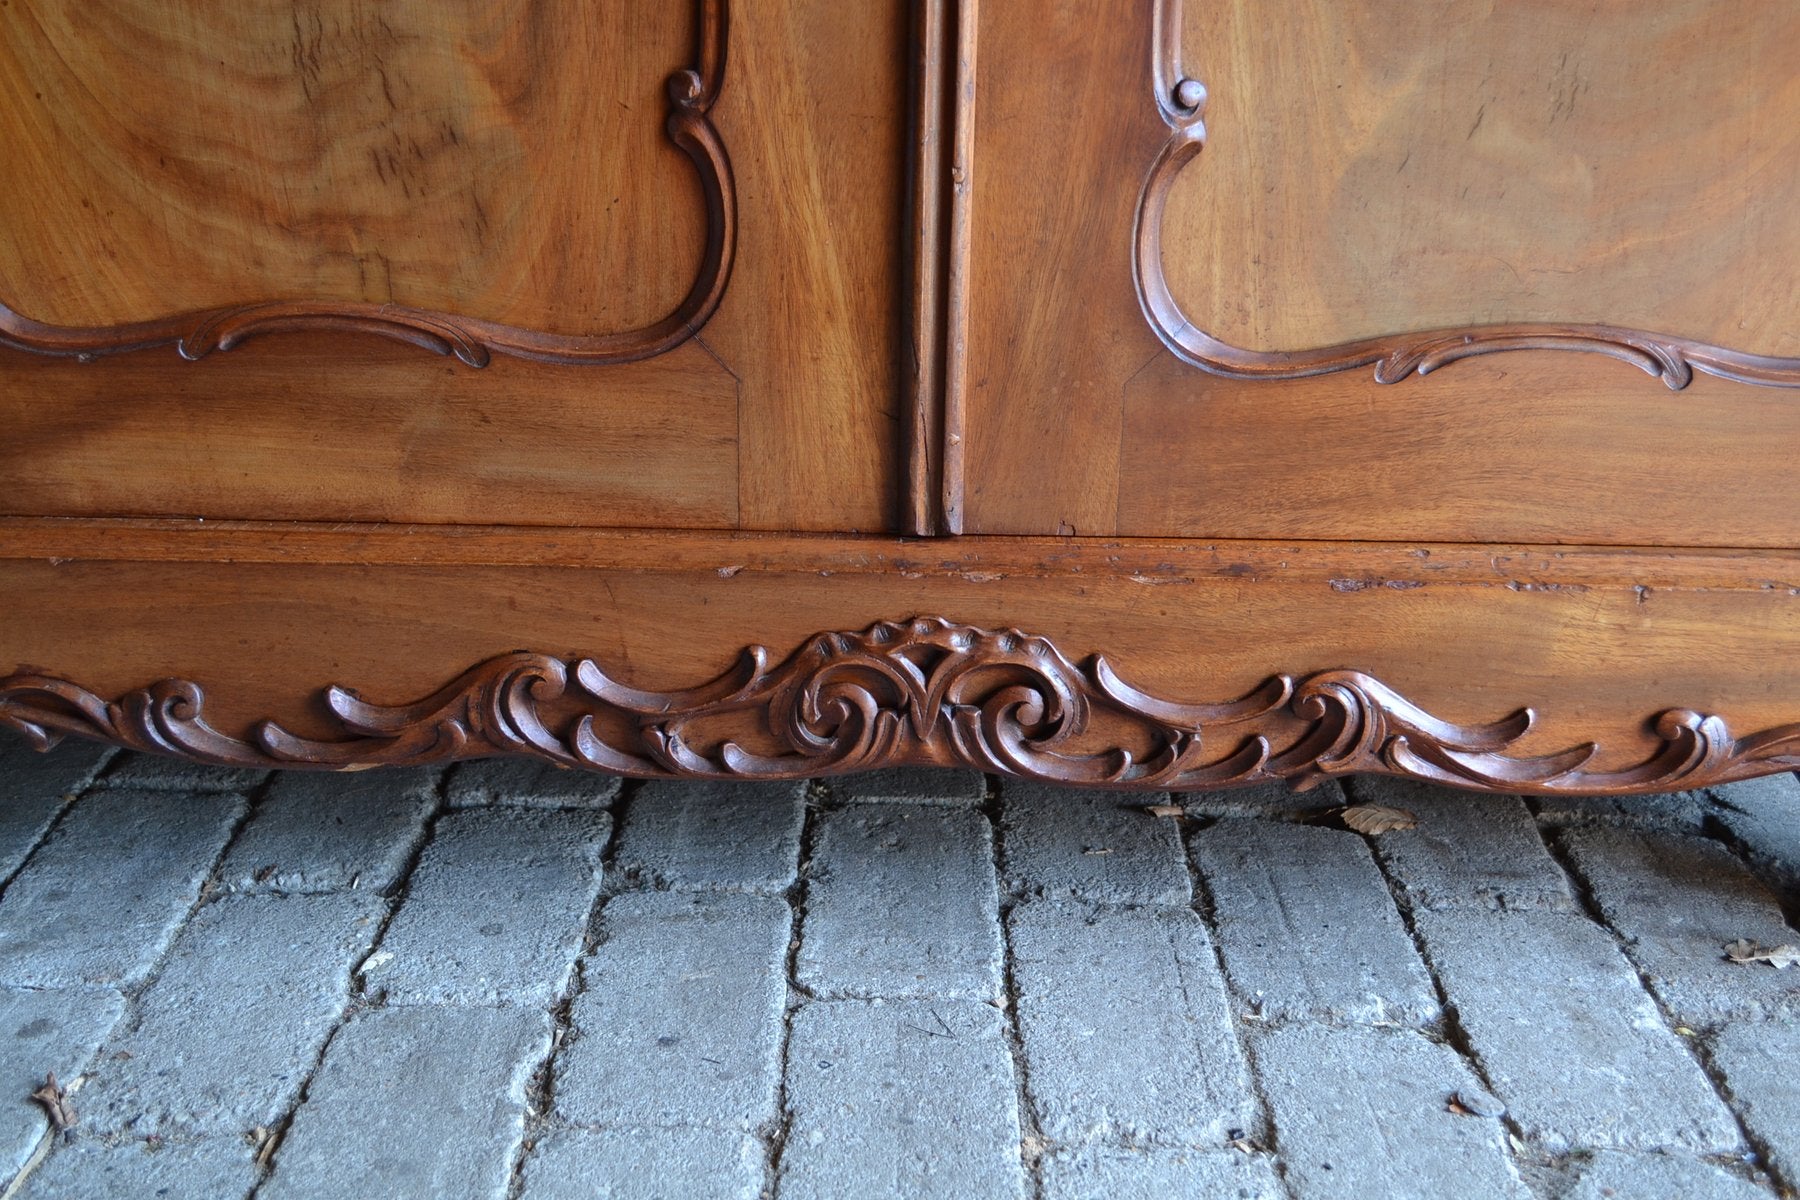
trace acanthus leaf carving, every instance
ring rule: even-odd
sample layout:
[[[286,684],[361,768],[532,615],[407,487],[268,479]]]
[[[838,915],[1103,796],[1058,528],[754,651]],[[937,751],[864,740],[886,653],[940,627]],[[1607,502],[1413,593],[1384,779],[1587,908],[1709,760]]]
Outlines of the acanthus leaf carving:
[[[164,680],[110,700],[50,673],[21,672],[0,680],[0,723],[46,749],[68,734],[218,764],[335,769],[436,763],[506,753],[637,777],[735,779],[816,777],[900,765],[953,766],[1055,783],[1162,791],[1281,781],[1302,789],[1344,774],[1381,773],[1471,789],[1524,794],[1649,792],[1711,786],[1800,767],[1800,721],[1737,739],[1721,717],[1675,708],[1652,718],[1655,747],[1641,762],[1621,769],[1596,769],[1599,747],[1591,742],[1540,755],[1518,750],[1537,719],[1525,708],[1487,724],[1461,725],[1440,719],[1365,672],[1332,669],[1297,679],[1279,674],[1234,700],[1200,705],[1161,698],[1125,682],[1104,657],[1073,663],[1048,639],[1014,630],[990,631],[934,616],[816,635],[777,664],[763,647],[751,647],[721,676],[699,687],[659,692],[624,686],[594,662],[518,652],[479,663],[432,695],[414,703],[382,706],[336,686],[323,695],[340,735],[312,739],[263,721],[241,739],[215,729],[205,720],[203,689],[193,681]],[[738,731],[754,725],[765,744],[753,749],[707,727],[722,720]]]

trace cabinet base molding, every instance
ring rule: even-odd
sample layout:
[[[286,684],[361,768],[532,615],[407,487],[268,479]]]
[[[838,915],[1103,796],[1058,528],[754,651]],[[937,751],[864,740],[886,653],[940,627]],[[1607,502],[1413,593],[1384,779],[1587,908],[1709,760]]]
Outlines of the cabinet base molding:
[[[1721,717],[1675,708],[1647,717],[1657,747],[1641,762],[1622,768],[1596,768],[1593,741],[1546,754],[1517,750],[1537,718],[1525,707],[1490,723],[1461,725],[1437,718],[1373,676],[1350,669],[1271,677],[1244,696],[1206,704],[1172,700],[1135,688],[1100,654],[1075,663],[1048,639],[1012,629],[989,630],[939,617],[915,617],[850,632],[820,632],[777,661],[764,646],[748,646],[734,667],[700,687],[654,692],[622,684],[592,657],[568,659],[521,651],[480,661],[428,698],[382,705],[335,684],[322,693],[336,736],[305,737],[265,719],[237,738],[208,724],[204,683],[170,678],[109,698],[57,675],[22,671],[0,679],[0,722],[46,750],[69,734],[221,765],[348,770],[439,763],[504,753],[641,778],[793,779],[899,766],[959,767],[1051,783],[1149,790],[1208,789],[1282,780],[1302,790],[1334,776],[1375,772],[1477,790],[1532,794],[1618,794],[1697,788],[1800,768],[1800,721],[1736,737]]]

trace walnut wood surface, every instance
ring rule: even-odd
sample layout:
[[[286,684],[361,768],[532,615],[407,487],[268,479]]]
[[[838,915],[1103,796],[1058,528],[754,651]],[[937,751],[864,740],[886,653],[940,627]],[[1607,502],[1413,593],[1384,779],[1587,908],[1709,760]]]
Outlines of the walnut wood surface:
[[[563,363],[623,363],[660,354],[692,336],[716,308],[731,273],[738,222],[730,161],[709,116],[725,80],[727,0],[697,0],[697,15],[678,6],[547,4],[521,18],[509,5],[387,5],[376,11],[340,0],[213,6],[138,0],[99,8],[56,0],[19,0],[0,15],[0,87],[10,94],[0,145],[16,176],[0,194],[0,220],[12,234],[0,244],[0,341],[40,352],[89,356],[173,343],[191,359],[260,333],[319,328],[380,334],[483,366],[492,352]],[[667,76],[667,138],[689,158],[699,186],[676,180],[643,131],[660,123],[653,76]],[[698,191],[698,245],[675,213]],[[694,45],[692,65],[667,67],[668,47]],[[602,154],[569,154],[580,139],[598,139]],[[686,294],[659,295],[687,276]]]
[[[905,257],[909,0],[759,0],[753,14],[740,12],[733,26],[731,80],[715,116],[737,172],[744,236],[729,291],[700,339],[739,380],[740,523],[744,528],[860,531],[893,530],[901,514],[905,444]]]
[[[943,462],[946,442],[944,416],[946,354],[945,323],[949,261],[947,229],[954,164],[949,160],[952,138],[946,137],[954,110],[954,6],[951,0],[919,0],[913,5],[915,22],[910,47],[913,150],[908,179],[910,209],[910,309],[908,327],[908,394],[907,478],[901,532],[927,536],[948,531],[944,517]]]
[[[1313,538],[1788,547],[1800,545],[1800,507],[1788,502],[1800,453],[1800,404],[1791,392],[1743,386],[1703,375],[1681,393],[1651,386],[1630,366],[1591,354],[1510,354],[1471,360],[1406,385],[1401,394],[1358,376],[1333,375],[1286,382],[1244,381],[1205,375],[1165,352],[1123,385],[1117,529],[1125,534]]]
[[[643,362],[589,371],[506,358],[479,372],[375,339],[345,339],[316,333],[263,339],[196,365],[159,354],[120,356],[92,364],[0,350],[0,512],[16,514],[192,516],[259,519],[733,526],[738,519],[740,383],[717,358],[695,343]]]
[[[1167,342],[1197,365],[1229,374],[1282,378],[1370,365],[1385,383],[1471,355],[1523,348],[1593,350],[1625,359],[1680,389],[1697,369],[1752,383],[1800,385],[1800,337],[1791,319],[1797,289],[1783,265],[1800,252],[1800,217],[1786,200],[1800,183],[1800,95],[1791,70],[1800,12],[1720,0],[1679,0],[1627,15],[1614,4],[1401,0],[1270,5],[1249,0],[1200,5],[1160,0],[1161,73],[1153,99],[1172,131],[1146,182],[1137,244],[1144,305]]]
[[[474,0],[434,24],[425,8],[317,0],[281,13],[348,14],[309,57],[261,63],[276,79],[320,84],[319,112],[356,125],[393,62],[413,87],[385,120],[405,126],[447,85],[451,113],[504,112],[543,140],[561,106],[606,108],[618,70],[699,74],[675,99],[675,142],[640,110],[595,120],[618,144],[531,142],[554,162],[505,181],[650,239],[600,272],[573,225],[558,242],[457,244],[422,197],[407,229],[380,189],[335,193],[384,237],[417,236],[411,277],[472,321],[540,306],[537,330],[604,338],[706,276],[708,231],[731,230],[730,279],[706,328],[652,358],[582,368],[500,357],[481,372],[329,324],[193,363],[142,353],[85,363],[0,347],[0,718],[44,740],[66,731],[222,761],[354,766],[512,751],[641,775],[806,775],[911,761],[1145,789],[1380,770],[1501,792],[1686,788],[1800,765],[1800,522],[1789,503],[1800,416],[1790,394],[1704,377],[1679,394],[1648,385],[1636,364],[1678,383],[1712,351],[1694,338],[1790,333],[1763,261],[1738,272],[1759,294],[1693,301],[1707,321],[1645,341],[1618,329],[1488,327],[1417,357],[1432,294],[1399,293],[1339,321],[1419,317],[1376,330],[1393,365],[1511,349],[1393,389],[1368,371],[1272,380],[1206,373],[1174,295],[1198,304],[1211,276],[1170,271],[1167,306],[1146,291],[1146,263],[1196,266],[1225,235],[1197,219],[1199,92],[1183,74],[1203,47],[1256,78],[1312,77],[1316,5],[1215,7],[1202,46],[1168,36],[1177,1],[764,0],[723,26],[723,2],[531,7],[477,64],[467,25],[512,7]],[[0,136],[102,163],[117,137],[72,137],[111,111],[104,53],[135,20],[180,44],[134,77],[159,113],[188,77],[197,9],[184,0],[129,0],[52,39],[89,96],[4,107]],[[129,323],[158,275],[174,290],[269,280],[288,268],[250,247],[217,272],[231,221],[193,269],[144,266],[194,230],[131,217],[89,246],[101,218],[72,212],[68,279],[33,270],[31,286]],[[1414,0],[1370,0],[1327,14],[1357,27],[1329,49],[1393,90],[1354,98],[1428,134],[1412,103],[1438,70],[1429,47],[1388,46],[1367,31]],[[268,95],[249,87],[237,115],[200,93],[179,154],[205,159],[212,117],[226,162]],[[1678,0],[1600,56],[1666,46],[1709,5]],[[1742,95],[1728,78],[1700,81],[1761,112],[1793,108],[1760,46]],[[307,144],[292,121],[262,124],[262,155],[295,154],[294,188],[336,151]],[[1622,287],[1588,262],[1545,294],[1556,322],[1628,319],[1574,311],[1578,289]],[[587,21],[633,21],[628,62],[583,69]],[[276,297],[366,317],[341,277]],[[546,83],[479,103],[456,96],[542,60]],[[53,0],[13,0],[0,25],[15,51],[30,21],[74,10]],[[1255,7],[1293,37],[1268,43],[1218,34]],[[1470,274],[1454,324],[1514,302]],[[36,52],[0,61],[0,89],[65,67]],[[632,191],[612,209],[568,184],[589,167]],[[1624,191],[1673,159],[1658,151],[1607,176]],[[1281,230],[1284,248],[1333,231],[1328,211]],[[267,235],[324,245],[328,229],[275,221]],[[1596,245],[1630,235],[1627,205],[1594,226]],[[1302,200],[1248,198],[1262,221],[1286,221]],[[219,19],[279,34],[260,1]],[[908,539],[859,534],[893,528],[1014,536]],[[8,262],[42,223],[1,221]],[[1666,169],[1662,206],[1686,204],[1692,183]],[[1456,254],[1428,209],[1407,227]],[[1518,142],[1540,167],[1560,130]],[[1540,41],[1571,45],[1564,5]],[[1754,254],[1750,240],[1720,249],[1721,271]],[[1459,72],[1458,28],[1431,34]],[[1435,185],[1463,164],[1446,150],[1430,162]],[[577,294],[614,296],[618,310],[567,305]],[[1710,191],[1695,212],[1730,215]],[[1318,167],[1326,144],[1293,152]]]
[[[1184,167],[1169,170],[1201,94],[1183,85],[1195,54],[1285,81],[1292,104],[1343,104],[1298,78],[1349,53],[1366,92],[1387,66],[1398,72],[1389,101],[1425,134],[1441,131],[1417,114],[1412,67],[1429,77],[1435,51],[1403,21],[1411,0],[1338,6],[1314,27],[1303,20],[1318,5],[1210,5],[1200,32],[1174,43],[1156,21],[1181,15],[1179,1],[1094,0],[1073,8],[988,0],[980,6],[970,255],[963,266],[975,301],[969,332],[970,400],[966,410],[967,532],[985,534],[1426,538],[1611,542],[1617,544],[1794,545],[1799,529],[1785,501],[1800,431],[1788,393],[1705,379],[1673,397],[1633,369],[1565,349],[1608,349],[1679,384],[1696,346],[1615,339],[1593,328],[1548,344],[1537,330],[1492,327],[1439,348],[1452,357],[1480,349],[1509,349],[1391,389],[1364,370],[1306,379],[1228,378],[1195,369],[1203,312],[1172,313],[1141,292],[1145,261],[1238,262],[1233,305],[1258,305],[1271,289],[1322,289],[1352,313],[1381,312],[1388,333],[1431,328],[1443,315],[1393,316],[1407,289],[1391,289],[1373,306],[1339,296],[1312,265],[1348,251],[1336,239],[1277,285],[1256,281],[1240,233],[1208,218],[1204,232],[1142,219],[1145,190],[1205,177],[1213,147]],[[1324,176],[1232,198],[1233,212],[1250,205],[1292,258],[1333,229],[1302,217],[1341,194]],[[1664,57],[1629,92],[1653,109],[1655,96],[1726,89],[1738,121],[1746,104],[1786,113],[1791,89],[1771,86],[1755,101],[1726,75],[1703,79],[1711,51],[1697,63]],[[1779,244],[1793,207],[1761,187],[1696,208],[1744,235],[1737,257],[1758,257],[1749,231],[1766,228]],[[1616,178],[1664,164],[1653,190],[1664,210],[1688,221],[1689,176],[1660,155],[1650,163],[1609,162]],[[1265,131],[1288,111],[1261,89],[1252,110],[1222,105],[1216,86],[1204,109],[1215,142],[1227,117]],[[1685,2],[1618,36],[1627,48],[1660,45],[1699,10]],[[1294,171],[1320,154],[1288,130],[1285,151],[1237,147],[1266,175]],[[1701,260],[1678,257],[1655,293],[1632,302],[1679,304]],[[1515,92],[1548,75],[1514,59],[1543,47],[1525,38],[1496,52]],[[1744,298],[1773,330],[1797,298],[1785,283]],[[1260,352],[1242,374],[1305,375],[1321,364]],[[1616,220],[1596,196],[1596,246],[1648,211],[1626,205]],[[1427,254],[1455,263],[1459,245],[1415,221]],[[1404,175],[1368,202],[1377,215],[1408,203]],[[1601,299],[1634,289],[1583,270],[1559,295],[1590,282]],[[1736,300],[1706,309],[1698,331],[1721,338]],[[1404,335],[1383,341],[1377,357],[1409,358],[1424,343]],[[1742,275],[1714,269],[1708,289],[1781,268],[1762,258]],[[1487,304],[1480,278],[1461,278],[1445,294]],[[1457,55],[1469,48],[1434,18],[1425,27]],[[1754,80],[1782,67],[1772,46],[1750,66]],[[1553,157],[1562,126],[1520,150]],[[1765,144],[1792,137],[1793,121],[1775,120]],[[1565,4],[1545,28],[1561,38],[1570,11]],[[1357,125],[1333,136],[1366,147],[1366,130]],[[1331,349],[1325,367],[1370,360],[1362,350],[1346,359]],[[1570,299],[1562,321],[1595,319]],[[1624,307],[1604,320],[1634,319]]]
[[[732,284],[701,337],[648,361],[575,369],[499,357],[483,372],[375,339],[322,330],[254,340],[234,352],[187,364],[173,354],[121,354],[88,364],[0,348],[0,512],[79,515],[183,514],[209,517],[861,530],[892,528],[901,505],[904,275],[900,267],[907,144],[907,3],[890,0],[846,6],[817,0],[771,0],[731,24],[727,81],[709,115],[731,153],[741,228]],[[593,92],[554,72],[558,95],[520,98],[519,122],[556,106],[608,109],[590,128],[619,138],[571,142],[535,125],[527,130],[559,164],[536,187],[622,175],[604,197],[568,196],[594,222],[681,234],[692,253],[601,262],[585,241],[600,229],[564,220],[546,248],[489,242],[480,259],[509,276],[578,281],[576,290],[535,289],[515,299],[578,318],[612,276],[646,292],[638,316],[679,295],[696,263],[705,222],[692,167],[663,133],[663,74],[693,56],[693,4],[634,3],[539,8],[546,29],[609,22],[641,26],[630,62],[651,89],[631,114],[619,107],[608,70],[594,72]],[[75,286],[100,286],[120,268],[99,253],[82,260]],[[421,207],[420,233],[433,253],[457,254],[462,243],[437,238]],[[383,8],[389,22],[429,17],[422,7]],[[2,30],[29,10],[0,8]],[[0,242],[15,243],[26,226],[7,226]]]
[[[246,740],[225,735],[207,723],[203,687],[173,678],[109,699],[56,676],[28,673],[0,677],[0,722],[47,750],[68,734],[219,764],[338,769],[439,763],[503,752],[641,778],[792,779],[904,765],[968,768],[1062,784],[1153,790],[1217,788],[1285,780],[1303,790],[1329,777],[1360,772],[1396,775],[1466,788],[1532,794],[1617,794],[1708,786],[1800,768],[1800,721],[1737,738],[1720,717],[1673,709],[1652,720],[1659,746],[1646,760],[1620,771],[1591,771],[1594,743],[1534,757],[1512,752],[1536,721],[1528,708],[1479,726],[1457,726],[1434,717],[1370,676],[1348,670],[1270,679],[1245,697],[1214,703],[1173,702],[1133,688],[1099,655],[1077,667],[1047,640],[1015,630],[987,631],[931,616],[878,623],[860,632],[820,633],[776,664],[764,646],[747,647],[737,666],[697,688],[658,692],[625,686],[591,658],[572,661],[518,651],[474,666],[428,698],[396,705],[373,704],[345,686],[326,687],[322,700],[342,729],[332,739],[298,736],[274,722],[260,722]],[[744,715],[764,724],[777,749],[760,752],[707,732],[707,725]],[[1141,752],[1116,745],[1077,749],[1099,711],[1127,724]]]
[[[221,759],[274,757],[329,766],[527,748],[640,774],[814,773],[902,762],[960,763],[1042,777],[1149,788],[1384,769],[1494,790],[1657,790],[1791,768],[1800,695],[1787,667],[1800,643],[1793,556],[1419,548],[1190,545],[1159,566],[1170,546],[966,539],[955,546],[886,540],[318,528],[292,532],[311,548],[284,562],[227,562],[241,545],[266,559],[293,543],[281,530],[180,531],[170,526],[6,529],[0,603],[33,616],[0,630],[12,718]],[[186,536],[188,562],[129,557]],[[405,564],[423,542],[462,565]],[[520,566],[477,565],[511,538]],[[933,610],[968,615],[885,627],[880,622]],[[179,596],[179,603],[119,605],[120,597]],[[78,562],[38,557],[94,542]],[[360,689],[361,702],[321,691],[333,682]],[[750,642],[771,647],[761,659],[741,657]],[[1021,616],[1015,637],[997,614]]]

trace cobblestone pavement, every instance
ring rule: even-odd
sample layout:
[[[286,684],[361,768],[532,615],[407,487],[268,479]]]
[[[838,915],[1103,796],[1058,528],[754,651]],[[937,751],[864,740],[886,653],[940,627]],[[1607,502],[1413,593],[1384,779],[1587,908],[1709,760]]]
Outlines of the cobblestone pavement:
[[[44,756],[0,740],[0,1158],[19,1197],[1108,1197],[1755,1198],[1800,1187],[1800,970],[1726,960],[1727,943],[1800,944],[1800,784],[1792,776],[1654,800],[1525,802],[1373,780],[1292,796],[1267,790],[1182,797],[1182,817],[1151,815],[1143,798],[991,782],[969,774],[893,773],[811,786],[631,784],[512,762],[334,775],[204,769],[72,744]],[[1331,817],[1346,800],[1411,809],[1418,828],[1364,838]],[[60,1138],[28,1097],[54,1071],[79,1120]]]

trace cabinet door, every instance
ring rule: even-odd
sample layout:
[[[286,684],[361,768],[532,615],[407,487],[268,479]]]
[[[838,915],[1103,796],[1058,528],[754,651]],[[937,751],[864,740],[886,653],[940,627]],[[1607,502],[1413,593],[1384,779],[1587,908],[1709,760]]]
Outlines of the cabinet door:
[[[727,0],[550,0],[211,2],[204,0],[17,0],[0,7],[0,154],[9,174],[0,202],[0,460],[2,513],[711,527],[881,528],[898,506],[897,339],[907,80],[905,0],[775,0],[731,11]]]
[[[1084,0],[1083,4],[984,0],[965,43],[972,86],[960,286],[967,298],[964,353],[952,366],[949,437],[959,437],[965,532],[1775,546],[1800,545],[1800,511],[1787,502],[1799,441],[1800,324],[1800,77],[1793,70],[1800,6],[1680,0],[1650,6],[1553,0]]]

